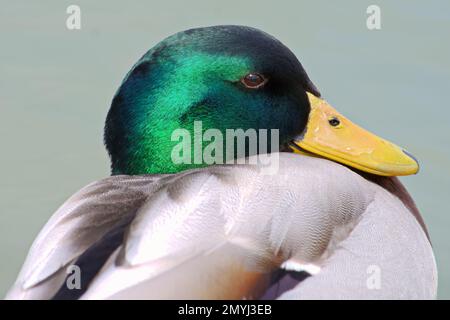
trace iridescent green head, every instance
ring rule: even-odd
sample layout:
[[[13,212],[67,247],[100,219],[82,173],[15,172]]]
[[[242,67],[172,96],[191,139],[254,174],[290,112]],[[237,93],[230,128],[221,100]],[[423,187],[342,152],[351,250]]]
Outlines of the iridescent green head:
[[[175,164],[171,158],[172,151],[177,142],[170,139],[175,129],[184,128],[193,133],[194,121],[201,121],[203,131],[213,127],[224,132],[228,129],[279,129],[279,147],[282,151],[287,143],[304,131],[310,110],[307,91],[315,95],[319,94],[294,54],[279,41],[267,34],[256,29],[240,26],[215,26],[189,30],[178,33],[166,39],[147,52],[133,67],[125,78],[114,98],[106,120],[105,133],[105,143],[111,158],[113,174],[171,173],[200,166],[196,164]]]

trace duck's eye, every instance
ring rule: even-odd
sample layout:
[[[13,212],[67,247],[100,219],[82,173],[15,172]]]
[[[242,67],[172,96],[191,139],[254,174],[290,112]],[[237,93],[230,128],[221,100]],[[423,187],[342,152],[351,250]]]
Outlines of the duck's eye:
[[[256,73],[249,73],[241,79],[242,84],[246,87],[252,89],[254,89],[262,87],[267,81],[267,80],[263,75]]]
[[[334,127],[335,127],[339,125],[340,125],[340,120],[336,117],[332,117],[328,120],[330,125]]]

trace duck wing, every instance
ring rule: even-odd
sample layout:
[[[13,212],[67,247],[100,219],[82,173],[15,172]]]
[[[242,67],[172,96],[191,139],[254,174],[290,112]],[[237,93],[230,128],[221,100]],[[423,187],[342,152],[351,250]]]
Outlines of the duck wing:
[[[280,269],[290,271],[312,266],[320,271],[286,292],[280,298],[311,298],[328,291],[331,298],[348,297],[371,297],[373,292],[366,289],[361,272],[367,277],[367,265],[379,265],[388,280],[401,271],[406,275],[383,285],[376,295],[383,297],[399,296],[405,298],[418,297],[414,292],[422,292],[422,297],[433,297],[436,292],[436,267],[430,243],[414,216],[396,196],[341,165],[326,160],[281,153],[277,173],[264,174],[260,167],[248,165],[214,166],[167,176],[110,177],[85,188],[57,212],[38,237],[12,292],[18,298],[143,299],[211,299],[264,298],[274,276]],[[82,290],[75,294],[67,293],[65,266],[69,264],[80,265],[82,279],[86,276]],[[83,208],[75,205],[80,198],[87,203]],[[271,297],[283,294],[278,289]]]
[[[164,176],[113,176],[90,184],[80,190],[67,200],[53,215],[41,231],[33,243],[30,249],[23,266],[15,283],[6,296],[7,299],[46,299],[52,297],[58,289],[66,276],[65,268],[109,231],[132,217],[148,196],[158,188],[161,182],[168,178]]]
[[[276,175],[263,175],[256,166],[239,166],[210,167],[187,175],[165,186],[146,200],[124,234],[123,243],[111,255],[80,298],[85,299],[248,299],[263,297],[272,282],[273,276],[288,261],[306,265],[318,263],[335,248],[335,243],[347,236],[371,201],[374,193],[373,185],[346,168],[326,160],[306,158],[285,154],[280,157],[280,167]]]

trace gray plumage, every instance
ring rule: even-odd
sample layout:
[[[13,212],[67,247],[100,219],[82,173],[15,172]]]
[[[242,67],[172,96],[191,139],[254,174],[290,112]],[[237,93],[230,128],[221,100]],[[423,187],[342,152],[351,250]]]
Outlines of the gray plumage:
[[[278,173],[272,175],[266,174],[256,165],[214,166],[173,175],[145,176],[115,176],[90,184],[71,197],[53,216],[35,240],[16,282],[6,297],[12,299],[49,299],[64,284],[65,268],[109,231],[126,219],[130,219],[122,244],[114,251],[81,298],[85,299],[256,298],[262,295],[270,284],[270,274],[281,267],[304,269],[311,267],[319,272],[281,295],[281,299],[342,298],[369,299],[379,298],[410,299],[435,299],[437,287],[437,271],[431,246],[424,232],[412,214],[396,196],[352,171],[331,161],[285,153],[280,153]],[[372,286],[370,282],[374,272],[379,274],[379,285]]]

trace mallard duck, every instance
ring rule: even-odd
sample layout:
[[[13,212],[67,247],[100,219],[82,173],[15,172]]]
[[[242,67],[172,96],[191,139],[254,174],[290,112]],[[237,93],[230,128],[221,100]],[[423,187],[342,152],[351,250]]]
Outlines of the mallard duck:
[[[19,276],[7,295],[8,299],[271,299],[313,299],[432,298],[436,297],[437,275],[435,261],[425,225],[410,196],[395,176],[415,174],[419,168],[416,159],[403,149],[360,128],[341,115],[324,100],[293,53],[277,39],[257,29],[241,26],[216,26],[188,30],[169,37],[148,51],[130,70],[114,97],[106,119],[104,141],[111,160],[111,176],[86,186],[66,201],[54,214],[33,243]],[[204,161],[173,161],[173,153],[181,141],[172,136],[179,128],[195,137],[211,129],[218,129],[224,136],[227,129],[257,130],[278,129],[278,139],[269,141],[268,155],[276,157],[277,171],[268,173],[260,159],[263,148],[246,148],[243,157],[245,163],[236,163],[238,152],[228,156],[226,145],[216,148],[216,153],[224,149],[224,160],[208,164]],[[199,150],[183,152],[187,160],[198,157],[209,141],[201,141]],[[201,121],[201,130],[194,128],[197,121]]]

